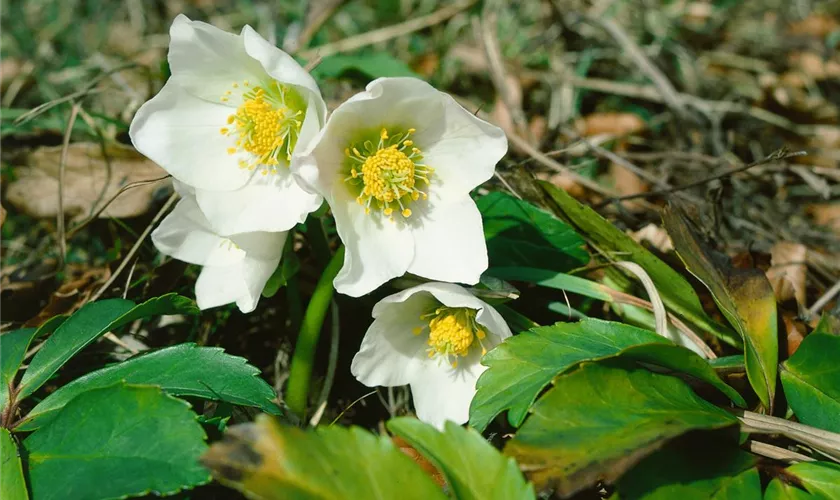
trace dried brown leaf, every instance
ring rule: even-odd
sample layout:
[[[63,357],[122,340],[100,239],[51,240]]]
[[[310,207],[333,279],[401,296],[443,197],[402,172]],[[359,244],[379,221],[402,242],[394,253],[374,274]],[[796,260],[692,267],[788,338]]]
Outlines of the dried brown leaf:
[[[93,143],[76,143],[69,146],[65,171],[64,198],[64,214],[85,217],[99,209],[123,187],[133,182],[157,179],[165,176],[166,172],[130,147],[120,146],[108,146],[104,158],[100,145]],[[62,147],[39,148],[29,155],[25,166],[15,169],[17,179],[8,186],[7,200],[19,210],[33,217],[55,217],[58,212],[58,187],[59,167]],[[127,190],[113,201],[99,217],[132,217],[142,215],[149,209],[155,192],[161,189],[169,189],[169,181],[141,185]]]
[[[392,436],[392,440],[397,447],[406,455],[410,458],[431,477],[437,485],[443,487],[445,483],[445,479],[441,472],[427,459],[408,443],[405,440],[398,436]]]
[[[808,36],[818,38],[823,38],[840,27],[840,23],[835,19],[830,16],[823,14],[812,14],[807,17],[799,21],[790,24],[787,31],[790,35],[799,36]]]
[[[575,127],[578,133],[585,137],[606,134],[618,136],[622,136],[637,133],[645,129],[645,123],[642,118],[635,114],[629,113],[622,113],[606,112],[604,113],[593,113],[580,119],[575,122]]]
[[[48,303],[37,315],[26,322],[23,327],[36,327],[53,317],[59,315],[71,314],[85,304],[91,295],[111,276],[110,268],[94,268],[85,270],[68,266],[67,270],[69,278],[51,295]]]
[[[771,259],[771,267],[765,272],[779,303],[794,297],[797,303],[804,306],[806,301],[807,257],[808,252],[806,247],[802,244],[785,241],[779,241],[770,249]]]
[[[834,202],[835,203],[813,204],[808,206],[807,210],[813,218],[816,224],[830,228],[838,235],[840,235],[840,203]]]
[[[637,231],[628,233],[635,242],[642,243],[646,242],[661,252],[666,253],[674,250],[673,244],[670,237],[663,228],[650,222],[648,225]]]

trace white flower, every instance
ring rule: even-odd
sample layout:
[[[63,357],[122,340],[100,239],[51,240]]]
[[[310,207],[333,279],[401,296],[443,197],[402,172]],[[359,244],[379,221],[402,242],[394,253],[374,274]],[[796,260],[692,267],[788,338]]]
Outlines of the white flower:
[[[486,367],[479,364],[480,356],[511,335],[510,329],[497,311],[458,285],[447,283],[426,283],[387,297],[376,304],[373,310],[374,321],[366,333],[359,351],[352,361],[351,372],[359,381],[368,386],[397,386],[410,384],[417,416],[422,420],[442,429],[445,419],[460,424],[468,421],[470,403],[475,393],[475,382]]]
[[[373,290],[388,280],[408,272],[434,280],[475,284],[488,264],[480,214],[468,192],[493,176],[495,166],[508,149],[502,130],[479,119],[456,103],[452,98],[420,80],[409,78],[381,78],[370,83],[365,91],[352,97],[337,108],[317,138],[292,161],[292,171],[327,200],[334,214],[338,233],[346,247],[344,265],[334,282],[337,292],[358,297]]]
[[[243,314],[254,310],[265,285],[279,264],[288,232],[250,232],[224,237],[215,233],[193,197],[184,192],[185,187],[175,185],[184,197],[152,233],[152,241],[160,252],[182,261],[203,266],[196,284],[196,298],[199,308],[205,309],[235,302]]]
[[[170,28],[171,41],[168,59],[172,75],[160,92],[139,109],[130,127],[130,135],[136,149],[166,169],[176,179],[194,188],[199,206],[220,234],[260,231],[284,231],[303,221],[308,213],[320,207],[321,198],[300,188],[288,168],[294,149],[305,145],[317,134],[326,119],[326,107],[314,80],[294,59],[269,43],[247,25],[238,36],[204,23],[191,20],[180,14]]]

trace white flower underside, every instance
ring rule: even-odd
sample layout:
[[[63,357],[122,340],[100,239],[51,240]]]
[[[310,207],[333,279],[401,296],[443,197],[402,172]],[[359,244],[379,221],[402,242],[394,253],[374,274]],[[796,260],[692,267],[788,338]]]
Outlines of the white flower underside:
[[[383,78],[371,82],[365,91],[352,97],[333,112],[325,128],[292,163],[292,171],[313,191],[324,196],[333,210],[339,235],[347,248],[344,265],[334,282],[338,292],[357,297],[368,293],[387,281],[408,272],[434,280],[474,284],[487,266],[487,255],[480,215],[468,192],[493,176],[495,166],[508,149],[502,130],[475,117],[452,99],[421,80],[409,78]]]
[[[243,313],[254,311],[265,284],[279,264],[288,232],[259,232],[243,233],[230,237],[224,237],[215,233],[193,197],[188,194],[188,188],[175,185],[184,197],[152,233],[152,241],[160,252],[182,261],[203,266],[196,284],[196,300],[201,310],[235,302]]]
[[[447,283],[427,283],[387,297],[374,306],[374,321],[365,336],[359,351],[352,361],[351,371],[358,380],[368,386],[396,386],[410,384],[418,417],[440,428],[447,419],[459,424],[468,421],[469,405],[475,393],[475,382],[485,368],[478,363],[483,351],[490,349],[512,334],[497,311],[458,285]],[[452,312],[462,311],[475,312],[475,325],[484,332],[484,339],[474,338],[465,355],[446,355],[434,350],[442,344],[431,341],[430,323],[429,316],[442,307]]]
[[[322,197],[301,188],[287,167],[296,149],[305,147],[318,132],[326,119],[326,107],[315,82],[292,58],[267,42],[247,25],[239,35],[228,33],[204,23],[191,21],[181,14],[172,24],[169,59],[172,76],[158,95],[142,106],[131,125],[130,134],[137,149],[159,164],[176,178],[194,189],[198,203],[219,234],[226,235],[247,232],[288,230],[321,205]]]

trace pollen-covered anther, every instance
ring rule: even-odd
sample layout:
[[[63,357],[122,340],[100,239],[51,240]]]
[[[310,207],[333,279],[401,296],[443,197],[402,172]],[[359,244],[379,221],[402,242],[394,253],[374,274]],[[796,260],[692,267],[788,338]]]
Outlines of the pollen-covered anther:
[[[456,358],[450,362],[453,367],[457,366],[457,358],[467,356],[471,347],[476,344],[481,348],[482,354],[486,353],[482,340],[486,338],[486,334],[476,321],[476,310],[467,308],[452,308],[443,306],[421,318],[429,321],[429,337],[427,341],[429,348],[429,357],[439,355],[449,359],[450,355]]]
[[[227,102],[229,98],[241,98],[241,103],[234,114],[228,116],[226,122],[232,127],[223,127],[219,130],[222,135],[235,138],[235,148],[227,148],[228,154],[244,153],[248,160],[239,160],[239,167],[254,170],[260,167],[261,175],[276,174],[281,156],[288,162],[291,158],[291,153],[302,123],[297,118],[303,113],[299,110],[295,111],[288,106],[287,97],[289,90],[278,82],[273,81],[262,86],[250,88],[250,83],[246,80],[241,83],[246,89],[238,90],[240,85],[236,82],[231,86],[235,91],[227,90],[220,100]],[[247,164],[243,167],[243,161]]]
[[[413,146],[414,142],[407,138],[416,130],[412,128],[403,133],[391,134],[384,128],[379,131],[378,144],[368,141],[346,148],[345,153],[351,164],[345,182],[360,189],[357,201],[366,208],[366,213],[370,213],[371,205],[393,221],[392,215],[396,209],[405,218],[409,218],[413,212],[406,205],[421,198],[427,199],[427,194],[417,188],[417,182],[422,181],[428,185],[433,169],[422,163],[423,158],[421,150]]]

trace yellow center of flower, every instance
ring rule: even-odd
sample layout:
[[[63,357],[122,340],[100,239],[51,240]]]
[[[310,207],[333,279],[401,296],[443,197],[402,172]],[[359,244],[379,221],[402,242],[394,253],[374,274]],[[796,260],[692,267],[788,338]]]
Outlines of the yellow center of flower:
[[[300,99],[288,88],[275,81],[265,85],[252,87],[247,80],[242,83],[242,87],[236,82],[221,98],[222,102],[229,102],[234,96],[234,90],[241,101],[236,112],[227,118],[227,126],[220,128],[220,134],[236,138],[235,147],[228,148],[227,152],[232,155],[236,154],[240,155],[238,162],[240,168],[254,170],[259,167],[263,176],[269,173],[276,174],[281,157],[288,163],[291,159],[292,152],[302,123],[298,119],[302,113],[298,106]]]
[[[349,175],[343,180],[358,191],[357,202],[365,207],[366,213],[371,213],[371,207],[379,210],[393,221],[392,214],[397,207],[404,218],[409,218],[413,212],[408,205],[420,198],[427,199],[427,193],[417,188],[418,181],[423,181],[427,186],[434,169],[422,163],[423,157],[421,151],[409,137],[416,131],[411,127],[404,133],[390,135],[386,128],[380,131],[378,143],[366,141],[346,149],[345,153],[349,160]]]
[[[429,337],[426,343],[430,346],[428,350],[429,357],[440,356],[447,358],[451,356],[455,358],[451,363],[453,367],[457,367],[457,358],[467,356],[471,347],[476,344],[481,347],[482,355],[486,353],[482,340],[486,339],[486,332],[476,321],[476,310],[467,308],[453,308],[442,306],[432,312],[421,316],[421,320],[428,320]],[[423,332],[426,328],[418,328],[414,330],[414,334],[418,335]]]

